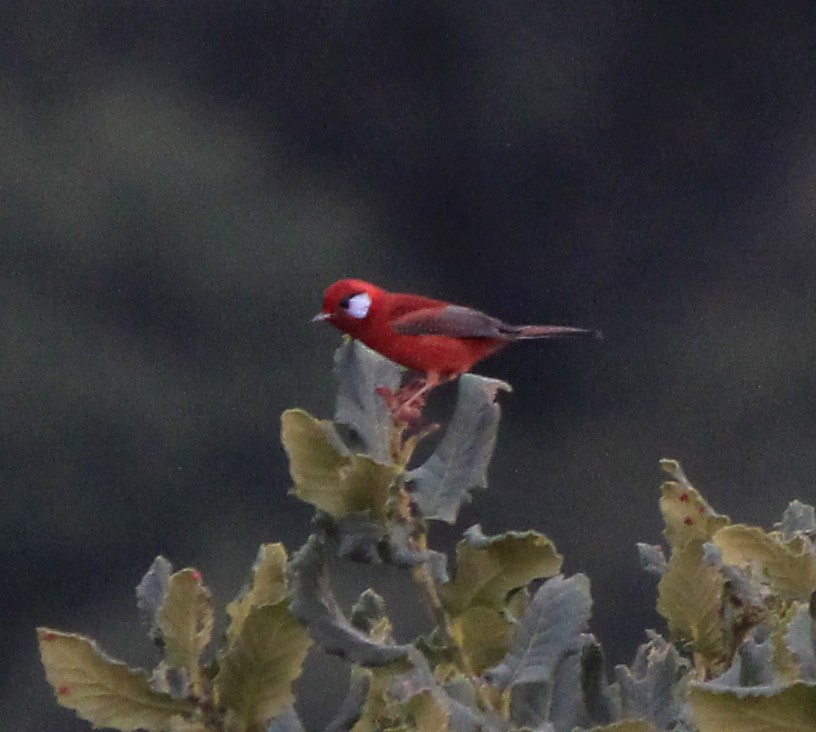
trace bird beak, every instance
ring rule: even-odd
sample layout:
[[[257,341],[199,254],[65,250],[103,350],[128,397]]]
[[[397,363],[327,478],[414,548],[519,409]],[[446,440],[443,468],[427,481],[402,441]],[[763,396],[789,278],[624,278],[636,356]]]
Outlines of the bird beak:
[[[331,317],[329,313],[321,312],[311,318],[310,322],[319,322],[327,320]]]

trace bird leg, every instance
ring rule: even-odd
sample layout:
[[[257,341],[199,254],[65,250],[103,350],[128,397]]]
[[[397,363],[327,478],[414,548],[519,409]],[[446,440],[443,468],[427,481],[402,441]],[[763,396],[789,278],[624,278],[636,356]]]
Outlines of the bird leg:
[[[423,379],[415,380],[402,387],[398,391],[394,392],[384,387],[378,387],[377,392],[385,401],[388,409],[396,423],[415,424],[420,419],[422,410],[426,403],[428,392],[443,382],[438,374],[429,374]]]

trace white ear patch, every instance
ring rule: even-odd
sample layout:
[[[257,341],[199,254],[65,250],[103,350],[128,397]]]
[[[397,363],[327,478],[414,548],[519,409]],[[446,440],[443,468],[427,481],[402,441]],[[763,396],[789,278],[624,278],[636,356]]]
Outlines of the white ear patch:
[[[351,297],[348,302],[348,306],[347,310],[348,314],[357,319],[362,319],[367,316],[372,302],[371,296],[367,293],[360,293]]]

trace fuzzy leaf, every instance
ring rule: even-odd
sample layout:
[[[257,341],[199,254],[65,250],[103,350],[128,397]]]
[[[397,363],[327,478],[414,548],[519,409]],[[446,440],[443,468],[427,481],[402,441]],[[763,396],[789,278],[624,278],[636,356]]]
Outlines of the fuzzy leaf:
[[[370,671],[357,667],[352,667],[350,675],[348,691],[344,699],[331,722],[326,727],[324,732],[347,732],[355,726],[362,716],[364,706],[368,697],[372,677]]]
[[[271,721],[265,732],[305,732],[302,724],[294,708],[290,706]]]
[[[294,701],[292,684],[301,674],[303,662],[311,645],[311,639],[289,610],[286,599],[276,604],[253,608],[246,617],[230,648],[221,659],[214,685],[219,703],[244,724],[243,728],[248,732],[262,732],[273,718],[284,712]]]
[[[500,414],[500,409],[496,401],[498,391],[511,389],[503,382],[465,373],[459,380],[457,403],[449,425],[436,450],[424,464],[406,474],[406,480],[414,483],[414,500],[423,517],[454,523],[460,507],[469,499],[471,489],[486,487],[486,472],[495,444]]]
[[[701,732],[814,732],[816,728],[816,686],[801,681],[788,686],[754,687],[748,689],[736,688],[732,689],[718,688],[712,684],[693,684],[689,693],[693,719]]]
[[[619,716],[618,711],[619,702],[613,695],[607,680],[605,670],[605,659],[601,645],[594,636],[588,634],[581,656],[581,686],[585,708],[591,722],[600,723],[609,723]]]
[[[338,388],[334,422],[348,426],[352,430],[363,452],[379,462],[387,462],[391,459],[390,449],[393,420],[385,402],[377,392],[377,387],[384,387],[393,392],[399,387],[403,369],[355,340],[346,340],[335,352],[335,373],[338,383]]]
[[[687,543],[694,540],[708,541],[714,532],[730,523],[729,517],[716,513],[687,479],[678,462],[673,460],[660,460],[661,467],[676,480],[663,483],[661,487],[660,508],[666,525],[664,532],[673,553],[677,552]]]
[[[662,577],[666,570],[666,560],[662,548],[658,545],[653,545],[640,542],[636,544],[642,568],[646,571],[658,577]]]
[[[590,617],[591,601],[589,579],[583,575],[579,574],[567,579],[559,575],[545,582],[534,595],[529,607],[518,624],[512,648],[501,664],[486,673],[491,684],[503,690],[521,683],[544,682],[551,685],[556,666],[567,653],[579,651],[583,644],[582,635]]]
[[[738,524],[723,528],[714,535],[712,542],[721,550],[724,563],[750,568],[757,579],[770,583],[773,588],[787,600],[807,601],[816,586],[816,562],[810,541],[803,537],[796,537],[787,543],[778,535],[769,535],[760,528]]]
[[[660,729],[673,729],[683,719],[682,696],[678,684],[683,675],[683,662],[673,645],[669,643],[659,635],[652,633],[649,642],[640,646],[630,668],[620,664],[614,668],[620,691],[622,717],[646,720]]]
[[[75,710],[78,715],[96,727],[111,727],[127,732],[142,729],[152,732],[164,732],[171,729],[171,720],[177,715],[188,715],[195,709],[191,703],[153,690],[145,672],[129,669],[125,664],[110,658],[101,652],[93,641],[80,635],[63,633],[45,628],[38,628],[39,649],[48,682],[56,692],[59,705]]]
[[[155,560],[136,588],[137,604],[144,620],[149,627],[150,638],[155,642],[161,642],[161,632],[157,623],[157,615],[166,594],[172,572],[172,565],[166,558],[160,555]]]
[[[816,511],[813,506],[794,500],[789,504],[784,513],[781,522],[774,527],[782,532],[785,538],[789,540],[798,535],[804,535],[812,537],[816,534]]]
[[[722,660],[725,648],[722,624],[719,613],[722,606],[723,578],[717,569],[704,561],[703,542],[698,539],[689,542],[680,550],[673,553],[667,565],[667,571],[658,584],[658,597],[657,610],[668,622],[672,636],[693,643],[695,650],[710,661]]]
[[[803,603],[795,603],[793,616],[788,624],[785,636],[785,644],[795,662],[802,680],[816,681],[816,623],[813,616],[812,602],[807,605]]]
[[[353,627],[337,605],[325,572],[322,547],[316,536],[312,535],[307,542],[293,557],[289,567],[289,579],[292,600],[291,611],[307,628],[312,637],[326,652],[340,656],[354,663],[369,667],[384,666],[406,658],[410,647],[378,643],[365,634]]]
[[[287,591],[285,574],[286,570],[287,556],[284,546],[279,543],[267,543],[261,545],[252,568],[251,581],[235,600],[228,604],[226,609],[231,621],[226,635],[230,644],[240,632],[244,621],[253,607],[276,604],[286,596]]]
[[[390,488],[399,471],[395,465],[377,463],[369,457],[347,453],[331,422],[318,420],[302,410],[290,409],[282,414],[282,442],[289,458],[290,473],[294,483],[292,491],[297,497],[336,518],[340,518],[355,512],[368,511],[372,519],[385,520]]]
[[[197,691],[200,680],[199,657],[210,641],[213,627],[213,613],[212,600],[209,590],[202,584],[200,572],[192,569],[185,569],[171,575],[163,603],[158,611],[157,620],[164,642],[164,653],[168,665],[177,669],[183,670],[192,689]]]
[[[360,595],[352,608],[351,615],[351,621],[354,627],[361,631],[370,635],[377,628],[388,627],[387,635],[391,636],[390,622],[385,611],[385,600],[370,587]],[[384,637],[377,640],[385,640]]]
[[[738,686],[743,687],[772,685],[776,680],[776,675],[774,667],[774,657],[775,649],[772,641],[768,639],[768,634],[764,631],[762,641],[750,635],[743,640],[736,650],[730,666],[727,671],[711,682],[721,686]],[[763,631],[763,627],[754,630]]]
[[[593,727],[585,732],[656,732],[655,727],[645,720],[626,720],[611,724]]]
[[[537,579],[554,577],[560,570],[563,560],[550,539],[536,531],[512,532],[490,537],[485,537],[479,525],[474,525],[464,533],[464,538],[457,546],[457,570],[453,581],[442,588],[442,598],[449,612],[454,615],[464,611],[469,606],[483,606],[503,610],[508,593],[522,587]]]

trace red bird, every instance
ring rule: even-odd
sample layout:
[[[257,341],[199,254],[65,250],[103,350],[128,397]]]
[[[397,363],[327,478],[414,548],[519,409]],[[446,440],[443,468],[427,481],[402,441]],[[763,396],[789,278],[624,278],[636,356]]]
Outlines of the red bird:
[[[477,310],[413,294],[391,293],[365,281],[354,279],[343,279],[331,285],[324,293],[322,312],[314,317],[314,321],[326,321],[392,361],[426,375],[425,385],[419,394],[412,396],[411,401],[440,383],[453,379],[470,370],[478,362],[516,340],[543,338],[599,337],[598,331],[562,326],[511,325]]]

